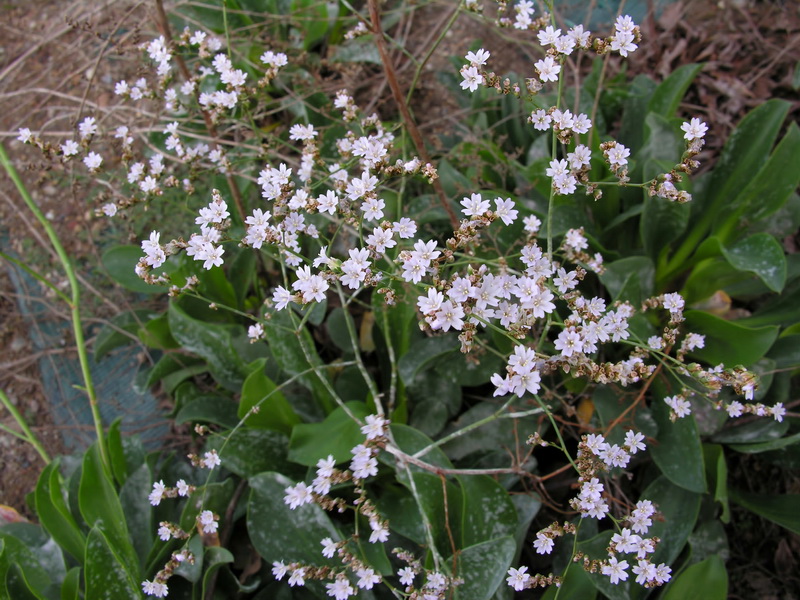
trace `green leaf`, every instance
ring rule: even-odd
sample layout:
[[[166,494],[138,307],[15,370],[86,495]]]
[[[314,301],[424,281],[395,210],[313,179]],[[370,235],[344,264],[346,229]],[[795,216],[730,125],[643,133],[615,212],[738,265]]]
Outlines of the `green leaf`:
[[[297,483],[280,474],[271,472],[265,472],[250,478],[249,483],[251,489],[247,510],[247,527],[251,542],[262,558],[268,563],[283,560],[286,564],[295,561],[307,564],[335,566],[337,561],[333,559],[327,559],[322,556],[320,543],[323,538],[330,537],[336,542],[341,539],[332,522],[321,508],[313,504],[307,504],[292,510],[284,503],[285,488]]]
[[[151,285],[144,282],[135,272],[135,268],[143,253],[140,248],[130,245],[119,245],[111,248],[102,255],[102,265],[111,278],[125,288],[134,292],[154,294],[165,293],[168,288],[163,285]],[[169,261],[155,272],[174,270]]]
[[[791,446],[800,442],[800,432],[789,436],[760,443],[748,444],[739,444],[731,445],[732,449],[738,452],[746,454],[756,454],[769,451],[782,449]]]
[[[597,589],[590,578],[589,574],[585,571],[579,565],[571,564],[568,569],[565,575],[561,586],[550,586],[542,597],[542,600],[570,599],[593,600],[597,597]]]
[[[755,176],[750,179],[746,187],[740,191],[729,208],[729,212],[725,218],[717,220],[712,231],[718,232],[727,240],[741,227],[742,221],[751,222],[760,221],[775,213],[784,205],[800,183],[800,130],[796,123],[791,123],[786,134],[778,144],[767,162]]]
[[[58,544],[62,548],[82,564],[86,540],[84,535],[78,526],[64,499],[64,490],[59,470],[60,461],[56,459],[44,468],[40,476],[34,494],[37,515],[42,525]]]
[[[706,467],[706,475],[714,494],[714,500],[720,502],[722,509],[721,521],[726,524],[730,522],[730,512],[728,499],[727,468],[727,464],[722,446],[715,444],[703,444],[704,459]]]
[[[665,118],[670,118],[674,116],[688,88],[702,68],[703,64],[696,63],[683,65],[671,73],[655,90],[648,104],[648,110],[653,112]]]
[[[119,548],[115,543],[110,541],[98,526],[93,526],[87,538],[85,560],[85,589],[87,598],[118,598],[135,599],[142,598],[138,578],[134,578],[129,571],[129,566],[122,554],[116,552]]]
[[[458,349],[459,343],[455,335],[442,336],[423,338],[415,341],[411,346],[408,352],[400,359],[398,368],[401,379],[408,385],[413,382],[418,372],[433,365],[435,361],[449,355]]]
[[[729,367],[739,365],[748,366],[753,364],[765,355],[776,339],[778,334],[778,326],[769,326],[758,328],[749,328],[736,323],[730,322],[705,312],[693,310],[685,311],[685,330],[705,335],[705,348],[693,350],[692,355],[713,365],[722,363]]]
[[[463,500],[462,511],[462,537],[461,546],[465,548],[488,541],[515,535],[518,521],[517,512],[506,491],[493,478],[486,476],[466,476],[457,478],[461,487]],[[502,570],[502,574],[507,570],[507,566]]]
[[[372,307],[375,314],[375,322],[387,341],[393,346],[396,360],[401,359],[409,349],[412,338],[419,329],[412,326],[416,313],[415,305],[411,300],[405,288],[398,285],[390,286],[394,289],[397,301],[394,305],[388,306],[380,294],[374,293],[372,297]]]
[[[164,380],[172,375],[189,372],[191,373],[195,372],[197,367],[202,367],[201,373],[206,370],[206,361],[194,357],[179,353],[165,353],[150,370],[147,376],[145,386],[149,388]]]
[[[766,302],[751,316],[739,320],[740,324],[752,327],[767,325],[781,325],[788,326],[800,322],[800,281],[795,281],[786,287],[782,294],[774,296]]]
[[[172,335],[169,326],[168,314],[163,314],[148,321],[142,328],[138,329],[138,335],[140,340],[149,347],[163,350],[179,348],[179,344]]]
[[[80,512],[88,526],[100,528],[112,545],[116,554],[118,554],[126,567],[136,569],[138,561],[130,540],[125,515],[117,493],[104,468],[97,442],[86,451],[83,460],[79,491],[79,504]]]
[[[751,275],[746,272],[741,271],[732,266],[722,257],[703,259],[693,268],[680,293],[688,305],[692,305],[708,298],[718,291],[745,280],[752,279]],[[708,241],[717,238],[707,238]]]
[[[516,552],[516,544],[512,536],[506,536],[465,547],[458,556],[458,575],[464,580],[464,584],[457,588],[456,598],[463,600],[489,600],[500,586],[505,584],[504,579]]]
[[[742,120],[728,139],[713,171],[707,188],[709,192],[702,205],[698,204],[696,208],[716,212],[720,207],[735,205],[741,191],[745,190],[755,174],[759,172],[768,159],[775,140],[786,117],[790,104],[783,100],[771,99],[749,112]],[[714,215],[714,220],[718,220],[718,215]]]
[[[383,502],[378,505],[381,513],[387,517],[391,526],[403,535],[410,534],[415,529],[423,536],[413,539],[418,543],[427,545],[427,538],[423,532],[423,520],[420,514],[422,510],[431,526],[434,544],[441,553],[448,549],[452,550],[451,539],[457,544],[460,537],[462,499],[460,488],[450,481],[432,473],[420,470],[410,472],[419,500],[419,504],[413,501],[404,503],[390,502],[385,496]],[[412,482],[409,478],[409,471],[397,470],[397,480],[412,494]],[[414,524],[410,527],[408,521]],[[447,504],[445,508],[445,497]]]
[[[232,391],[238,391],[247,374],[246,366],[233,348],[231,340],[235,333],[236,326],[199,321],[191,317],[175,302],[171,302],[168,311],[170,328],[173,336],[182,345],[184,349],[205,359],[208,363],[212,374],[219,383]]]
[[[19,563],[13,562],[6,568],[5,585],[7,590],[8,598],[12,598],[15,600],[45,600],[44,596],[37,592],[29,582],[25,573]],[[3,557],[0,557],[1,562]],[[0,567],[1,572],[3,567]]]
[[[642,300],[652,295],[654,287],[655,268],[651,259],[644,256],[631,256],[613,262],[606,265],[606,270],[600,277],[601,281],[612,296],[613,301],[630,301],[636,306],[640,305]]]
[[[785,434],[789,427],[789,422],[784,422],[780,423],[770,419],[763,418],[747,423],[740,424],[735,420],[729,422],[729,426],[713,436],[712,441],[723,444],[752,444],[764,442],[780,438]]]
[[[227,397],[216,395],[203,395],[195,398],[180,409],[175,417],[175,424],[190,423],[210,423],[222,426],[227,429],[231,429],[237,426],[239,422],[236,416],[237,404]]]
[[[767,356],[775,361],[775,368],[780,369],[797,368],[800,364],[800,334],[788,335],[783,335],[773,344],[768,353]]]
[[[674,484],[690,491],[704,493],[706,489],[705,471],[701,444],[694,417],[691,414],[672,423],[669,418],[670,410],[662,398],[653,402],[651,409],[659,430],[658,443],[651,446],[650,451],[656,464],[664,475]]]
[[[293,22],[299,29],[299,36],[302,42],[303,49],[308,51],[324,38],[328,30],[329,4],[318,0],[292,0],[290,12]],[[330,5],[332,19],[335,20],[338,9],[338,2]]]
[[[718,555],[714,555],[698,563],[690,566],[680,573],[670,585],[668,590],[663,596],[663,600],[725,600],[728,596],[728,577],[724,562]]]
[[[74,567],[68,571],[61,585],[61,593],[60,600],[79,600],[80,581],[81,569],[78,567]]]
[[[109,320],[108,324],[103,325],[95,338],[93,345],[94,349],[94,360],[99,361],[110,352],[115,349],[135,342],[137,338],[136,333],[142,322],[147,321],[153,314],[151,310],[143,310],[128,311],[115,316]]]
[[[237,414],[239,418],[245,420],[246,425],[250,427],[269,429],[282,432],[288,435],[294,426],[301,422],[299,418],[282,392],[270,378],[264,372],[266,360],[262,359],[256,362],[255,368],[246,379],[243,386]]]
[[[288,439],[286,435],[275,431],[256,429],[241,428],[231,432],[226,438],[220,436],[213,439],[208,445],[209,449],[213,448],[218,450],[224,467],[241,477],[248,478],[265,471],[276,471],[286,473],[298,471],[296,466],[288,464],[287,455]]]
[[[39,599],[43,598],[42,593],[50,583],[50,578],[42,567],[33,551],[21,541],[12,535],[0,532],[0,593],[4,592],[6,587],[9,588],[7,598],[16,600],[17,597]]]
[[[360,430],[360,425],[351,418],[342,407],[337,407],[322,423],[304,424],[296,425],[292,430],[289,448],[289,460],[309,467],[316,465],[317,461],[332,455],[338,463],[351,459],[351,448],[363,442],[364,436]],[[352,401],[344,404],[356,418],[363,420],[371,412],[365,403]]]
[[[659,537],[661,540],[651,561],[656,564],[663,562],[667,564],[672,564],[681,552],[695,526],[701,505],[702,495],[674,485],[667,478],[662,476],[649,485],[641,495],[641,499],[647,499],[653,501],[658,507],[659,512],[664,516],[664,520],[655,520],[648,533],[649,537]]]
[[[754,273],[774,292],[781,292],[786,282],[787,270],[786,259],[782,248],[775,238],[766,233],[757,233],[729,247],[722,247],[722,253],[731,265],[737,269]]]
[[[457,379],[455,370],[449,370],[441,374],[437,368],[423,371],[417,375],[413,383],[407,387],[407,394],[412,411],[408,424],[429,436],[435,436],[443,429],[449,419],[457,415],[462,403],[462,391],[461,382]]]
[[[206,548],[204,559],[206,567],[203,577],[202,590],[202,598],[208,598],[207,592],[209,583],[211,582],[213,573],[222,566],[234,562],[233,554],[228,550],[222,547],[216,546]]]
[[[327,378],[327,370],[317,352],[311,335],[304,326],[298,334],[288,310],[271,313],[271,318],[264,322],[265,335],[272,353],[281,368],[291,376],[298,376],[298,380],[307,388],[311,390],[318,403],[329,413],[334,407],[329,393],[320,377]],[[308,360],[303,350],[304,345],[309,354]],[[311,368],[315,368],[316,372],[306,372]]]
[[[644,249],[651,258],[656,259],[665,248],[685,231],[688,224],[691,210],[689,204],[682,204],[654,196],[649,196],[645,191],[644,207],[640,225],[640,236]]]
[[[153,512],[146,491],[152,488],[153,479],[149,464],[144,463],[130,475],[120,490],[120,502],[130,533],[134,548],[140,560],[140,564],[144,564],[152,547],[154,539]]]

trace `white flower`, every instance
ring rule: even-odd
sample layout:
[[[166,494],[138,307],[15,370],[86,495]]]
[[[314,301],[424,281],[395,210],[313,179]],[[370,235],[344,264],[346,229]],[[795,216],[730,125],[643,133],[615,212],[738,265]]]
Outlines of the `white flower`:
[[[293,587],[296,586],[303,586],[305,582],[304,578],[306,570],[305,568],[297,568],[292,571],[288,581],[288,584]]]
[[[684,300],[679,293],[668,293],[663,295],[663,307],[668,310],[672,313],[678,313],[682,311],[684,306]]]
[[[23,143],[29,143],[33,137],[30,128],[21,128],[18,130],[19,136],[18,134],[17,140]]]
[[[490,56],[490,53],[482,48],[475,52],[469,51],[464,58],[470,62],[471,66],[475,67],[484,66]]]
[[[73,140],[66,140],[60,147],[62,152],[65,157],[70,157],[75,155],[79,152],[79,147],[78,143]]]
[[[90,152],[85,158],[84,156],[83,162],[90,171],[94,171],[98,169],[102,163],[103,159],[100,155],[94,152]]]
[[[93,135],[97,132],[97,128],[96,121],[94,117],[86,117],[78,126],[79,132],[81,139],[87,139]]]
[[[147,595],[151,595],[157,597],[162,598],[167,596],[168,590],[167,585],[163,583],[155,581],[147,581],[142,582],[142,588],[143,592]]]
[[[412,585],[416,574],[412,568],[408,567],[405,567],[397,571],[400,583],[405,586],[409,586]]]
[[[514,209],[515,204],[514,201],[509,198],[504,200],[499,198],[495,200],[496,208],[495,215],[502,220],[505,225],[511,225],[516,219],[518,215],[518,211]]]
[[[208,510],[203,510],[198,517],[198,520],[204,533],[209,534],[215,533],[218,528],[218,524],[216,517],[212,511]]]
[[[356,575],[360,578],[358,579],[357,586],[362,589],[371,590],[374,585],[381,582],[381,577],[374,572],[373,569],[367,568],[357,569]]]
[[[684,132],[684,139],[690,141],[703,138],[708,129],[705,122],[701,122],[699,118],[693,118],[688,122],[684,122],[681,127]]]
[[[293,510],[298,507],[313,501],[312,490],[303,482],[301,482],[296,485],[285,488],[286,494],[283,501]]]
[[[289,136],[290,140],[301,141],[306,141],[311,140],[318,136],[318,134],[313,125],[307,125],[295,124],[290,129]]]
[[[689,401],[677,395],[675,396],[669,396],[664,398],[664,402],[671,408],[677,418],[682,418],[691,414],[691,405]]]
[[[387,425],[387,421],[383,417],[375,415],[369,415],[365,417],[366,425],[361,427],[361,433],[365,434],[367,440],[372,440],[382,436]]]
[[[604,564],[601,569],[602,574],[609,577],[611,583],[616,585],[621,581],[626,581],[628,577],[626,570],[628,567],[628,563],[624,560],[620,562],[612,555],[609,559],[608,564]]]
[[[484,79],[483,75],[481,75],[476,67],[471,66],[462,68],[461,73],[464,79],[460,84],[461,88],[465,90],[467,89],[471,92],[475,92],[479,86],[483,83]]]
[[[288,571],[288,567],[285,565],[283,561],[277,561],[273,562],[272,573],[276,580],[282,580]]]
[[[532,543],[538,554],[549,554],[552,552],[554,545],[554,540],[550,537],[546,535],[541,532],[537,533],[537,539]]]
[[[201,461],[201,466],[210,469],[220,465],[221,461],[218,455],[216,450],[212,450],[205,452],[204,457]]]
[[[350,596],[355,594],[355,590],[344,576],[341,576],[336,579],[334,583],[326,583],[327,595],[333,597],[337,600],[347,600]]]
[[[508,576],[506,580],[509,586],[511,587],[516,591],[521,591],[525,589],[527,584],[530,579],[530,575],[526,573],[528,566],[522,566],[518,569],[512,568],[508,569]]]
[[[490,204],[489,200],[483,200],[480,193],[474,193],[468,198],[464,197],[460,204],[465,208],[461,211],[467,216],[481,216],[489,210]]]
[[[165,490],[166,489],[162,479],[160,481],[153,483],[153,489],[148,498],[151,505],[158,506],[163,498]]]
[[[337,550],[337,543],[333,541],[329,536],[320,541],[323,547],[322,553],[324,557],[329,558],[333,557]]]
[[[561,67],[551,56],[546,56],[545,58],[536,62],[534,66],[539,75],[540,78],[544,83],[549,81],[554,82],[558,80],[558,75],[561,71]]]
[[[190,487],[182,478],[176,482],[176,486],[179,496],[184,497],[188,495],[190,491]]]

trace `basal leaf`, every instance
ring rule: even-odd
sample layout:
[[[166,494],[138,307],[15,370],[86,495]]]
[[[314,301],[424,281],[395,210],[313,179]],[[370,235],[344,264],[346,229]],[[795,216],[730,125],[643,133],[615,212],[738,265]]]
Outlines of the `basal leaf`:
[[[98,526],[94,526],[89,533],[87,540],[85,558],[85,586],[87,598],[141,598],[140,581],[132,576],[122,554],[118,553],[118,547],[103,532]]]
[[[299,424],[292,429],[289,450],[289,459],[297,463],[307,466],[315,466],[317,461],[331,455],[335,458],[337,463],[347,461],[352,457],[351,449],[364,441],[364,436],[360,431],[360,425],[349,416],[341,406],[332,412],[323,422],[310,424]],[[355,417],[363,420],[370,412],[365,403],[361,402],[349,402],[345,405]]]
[[[768,326],[757,328],[752,328],[722,319],[706,312],[691,310],[685,312],[685,329],[705,336],[704,348],[693,350],[692,355],[713,365],[722,363],[729,367],[739,365],[748,366],[753,364],[764,356],[777,338],[778,332],[778,326]]]
[[[787,270],[786,260],[783,249],[773,236],[766,233],[757,233],[729,247],[722,247],[722,253],[730,264],[737,269],[754,273],[774,292],[781,292],[786,282]]]
[[[517,512],[506,491],[493,478],[486,476],[463,476],[457,478],[461,487],[463,500],[462,513],[462,544],[464,548],[499,538],[515,535],[518,521]]]
[[[167,292],[167,287],[163,285],[151,285],[143,281],[135,272],[136,265],[144,253],[140,248],[130,245],[119,245],[111,248],[104,253],[102,257],[103,266],[112,279],[127,289],[134,292],[153,294]],[[169,261],[160,268],[155,270],[157,272],[173,270],[172,265]]]
[[[250,478],[249,482],[251,490],[248,502],[247,515],[248,532],[253,546],[267,563],[283,560],[287,564],[293,561],[321,566],[336,566],[337,560],[322,557],[320,543],[323,538],[329,537],[336,541],[341,539],[332,522],[321,508],[313,504],[306,504],[292,511],[284,501],[285,488],[298,483],[278,473],[266,472]]]
[[[714,555],[698,563],[691,565],[679,574],[670,585],[667,593],[663,595],[663,600],[725,600],[728,596],[728,576],[724,561],[719,556]]]
[[[504,579],[516,552],[516,544],[512,536],[505,536],[466,547],[460,553],[458,557],[458,575],[464,580],[464,584],[457,588],[456,597],[461,600],[489,600],[500,586],[505,584]]]
[[[213,376],[223,386],[233,391],[239,391],[241,385],[247,375],[246,365],[234,350],[231,343],[236,327],[232,325],[205,322],[195,319],[188,314],[175,302],[171,302],[169,308],[169,323],[172,334],[180,343],[184,349],[205,359],[208,363]]]
[[[670,410],[663,400],[658,399],[653,402],[651,410],[659,429],[657,443],[650,446],[650,451],[655,462],[663,474],[673,483],[678,486],[697,493],[704,493],[706,489],[705,471],[701,444],[693,414],[672,423],[669,418]]]
[[[238,408],[238,419],[245,419],[246,426],[279,431],[288,435],[296,424],[300,423],[300,419],[282,392],[270,378],[264,373],[265,360],[262,359],[256,363],[256,367],[245,380]]]
[[[131,543],[125,515],[118,495],[104,468],[97,443],[94,443],[86,452],[83,458],[79,492],[79,505],[81,514],[88,525],[99,529],[113,546],[115,553],[132,573],[138,573],[138,560]]]

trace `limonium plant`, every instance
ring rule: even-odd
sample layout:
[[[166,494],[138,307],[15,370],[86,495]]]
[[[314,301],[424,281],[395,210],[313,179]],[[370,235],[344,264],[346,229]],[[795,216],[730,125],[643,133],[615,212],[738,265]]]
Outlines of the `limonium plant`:
[[[168,223],[143,238],[135,274],[148,284],[168,286],[170,296],[196,295],[204,273],[224,266],[232,249],[242,248],[278,265],[278,276],[248,314],[247,335],[254,344],[267,338],[266,327],[281,314],[300,329],[315,306],[333,300],[349,311],[371,296],[389,310],[399,303],[413,303],[418,327],[430,338],[457,331],[461,352],[477,364],[487,355],[501,356],[505,367],[490,375],[491,390],[511,419],[539,414],[554,427],[555,439],[525,431],[531,453],[546,446],[563,452],[577,479],[568,507],[577,518],[553,522],[533,533],[532,548],[539,555],[551,554],[560,540],[575,539],[584,520],[596,520],[613,532],[604,553],[589,556],[572,543],[567,569],[583,569],[618,584],[631,580],[648,589],[671,580],[671,565],[652,560],[661,540],[649,531],[661,513],[652,499],[616,497],[613,484],[650,444],[644,433],[628,427],[620,444],[610,441],[609,431],[587,430],[571,446],[556,427],[555,382],[564,375],[600,386],[633,386],[649,380],[659,368],[675,373],[683,388],[663,398],[673,421],[689,417],[695,402],[707,402],[733,418],[748,414],[783,419],[785,407],[754,402],[758,378],[745,368],[687,362],[687,355],[704,346],[704,337],[683,327],[685,303],[679,292],[664,292],[635,305],[628,301],[611,302],[583,284],[605,273],[604,256],[580,227],[555,235],[552,210],[559,197],[582,193],[601,204],[605,186],[638,186],[663,203],[692,201],[684,180],[697,168],[707,126],[694,115],[681,125],[685,147],[679,163],[648,181],[630,181],[630,148],[612,139],[592,144],[593,119],[567,109],[562,93],[571,57],[578,53],[630,55],[645,41],[630,16],[620,15],[607,35],[599,36],[580,25],[561,31],[552,15],[523,0],[514,4],[500,2],[496,24],[525,32],[542,50],[527,79],[515,82],[491,72],[492,48],[467,51],[459,74],[464,95],[485,88],[534,104],[525,125],[549,137],[549,207],[540,219],[523,199],[474,188],[455,201],[460,213],[448,234],[440,236],[419,222],[406,204],[388,201],[385,192],[405,181],[432,187],[439,176],[434,162],[408,152],[398,137],[399,128],[362,112],[353,96],[344,88],[329,99],[338,124],[332,144],[326,128],[300,121],[290,126],[285,147],[274,153],[260,146],[245,120],[265,103],[265,91],[291,62],[286,53],[264,47],[259,64],[241,68],[220,38],[189,28],[172,41],[160,36],[142,46],[151,72],[133,82],[119,80],[114,91],[124,103],[159,105],[163,116],[155,148],[136,144],[142,130],[135,120],[111,129],[91,115],[79,122],[75,136],[53,144],[22,128],[18,140],[38,147],[52,160],[71,163],[105,185],[97,216],[113,219],[159,202],[173,190],[202,203],[190,223]],[[368,389],[373,412],[364,418],[354,414],[327,377],[314,368],[312,340],[297,336],[318,384],[358,426],[364,440],[352,448],[348,464],[332,455],[320,456],[313,474],[285,488],[285,504],[292,510],[308,505],[351,516],[357,527],[349,537],[319,539],[319,552],[326,564],[277,559],[270,568],[275,579],[293,587],[321,581],[325,595],[342,600],[383,585],[397,598],[433,600],[447,598],[464,583],[463,574],[445,561],[432,537],[429,517],[421,510],[429,559],[400,546],[390,549],[397,570],[383,574],[365,559],[358,544],[392,544],[391,523],[370,493],[387,464],[405,477],[418,501],[412,473],[423,471],[444,477],[499,474],[497,469],[447,469],[427,459],[438,443],[415,453],[401,449],[390,424],[399,398],[396,376],[385,390],[367,368],[354,327],[347,321],[354,362]],[[183,480],[154,482],[148,496],[152,505],[188,498],[200,508],[189,531],[167,520],[159,523],[157,535],[164,543],[180,542],[161,569],[140,584],[145,595],[168,597],[171,576],[184,564],[195,561],[188,540],[216,536],[223,516],[203,507],[203,492]],[[523,565],[509,567],[505,581],[513,590],[562,585],[565,573],[534,573]],[[226,465],[224,446],[189,458],[195,467],[213,473]],[[199,275],[176,280],[165,267],[182,255],[203,266]],[[498,254],[492,240],[520,221],[522,234],[504,254]],[[641,314],[659,324],[660,333],[641,340],[630,324]],[[205,190],[199,183],[209,173],[229,188]],[[592,179],[593,165],[602,164],[614,181]],[[215,132],[211,142],[196,133],[199,121]],[[111,166],[117,164],[125,171],[120,185]],[[242,194],[241,181],[249,181],[256,193]],[[367,33],[362,23],[348,37]],[[474,0],[465,7],[481,12]]]

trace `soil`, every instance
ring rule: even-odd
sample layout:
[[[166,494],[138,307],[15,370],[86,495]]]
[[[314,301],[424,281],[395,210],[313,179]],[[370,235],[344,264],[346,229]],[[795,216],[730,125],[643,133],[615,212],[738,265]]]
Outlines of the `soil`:
[[[0,134],[37,203],[50,218],[77,264],[97,265],[97,226],[80,187],[66,188],[33,151],[15,142],[17,128],[25,126],[62,138],[89,109],[103,113],[113,102],[112,83],[135,71],[139,30],[152,31],[151,4],[123,0],[104,2],[45,0],[4,2],[0,30]],[[711,129],[705,152],[710,162],[743,114],[768,98],[783,98],[791,102],[790,119],[800,120],[797,67],[800,60],[800,5],[790,0],[687,0],[669,5],[658,17],[652,14],[640,24],[645,41],[627,63],[628,77],[644,72],[660,80],[682,63],[705,63],[679,112],[703,118]],[[21,411],[49,453],[54,456],[63,451],[60,432],[54,427],[38,367],[42,354],[75,354],[72,340],[66,339],[56,348],[36,351],[28,334],[33,324],[20,312],[17,294],[4,266],[0,271],[0,386]],[[799,598],[797,558],[800,553],[799,537],[736,508],[737,529],[731,528],[731,598]],[[459,105],[443,91],[434,73],[452,68],[447,56],[463,57],[471,41],[479,38],[492,53],[494,70],[530,73],[535,56],[513,42],[525,35],[514,31],[497,32],[494,27],[468,14],[459,17],[422,73],[412,105],[422,130],[439,134],[459,125]],[[7,178],[0,177],[0,244],[58,280],[60,273],[43,237]],[[13,508],[23,518],[33,516],[24,499],[33,488],[43,462],[29,445],[0,432],[0,504]],[[406,13],[392,32],[417,59],[423,57],[442,31],[454,7],[451,1],[437,0]],[[392,97],[378,66],[342,70],[335,85],[348,85],[360,104],[394,117]],[[761,492],[798,492],[796,474],[780,471],[754,473],[742,464],[730,474]],[[98,284],[85,293],[88,319],[102,321],[128,305],[125,295]],[[415,67],[399,50],[392,53],[402,88],[408,89]],[[50,301],[50,318],[64,320],[66,309]],[[2,425],[15,429],[12,418],[1,411]],[[622,68],[621,62],[609,61],[609,76]],[[787,240],[787,248],[796,252],[797,241]]]

